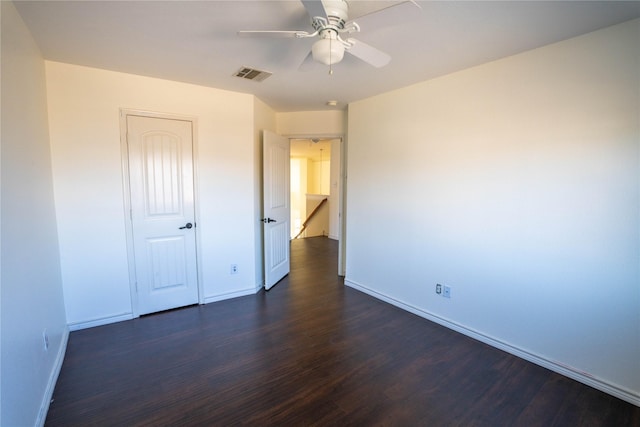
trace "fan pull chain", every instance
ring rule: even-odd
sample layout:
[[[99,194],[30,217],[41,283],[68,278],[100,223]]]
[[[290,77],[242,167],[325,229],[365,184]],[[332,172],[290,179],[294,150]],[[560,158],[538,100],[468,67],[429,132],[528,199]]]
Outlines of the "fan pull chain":
[[[329,38],[329,75],[332,75],[333,73],[332,64],[333,66],[332,55],[333,57],[332,52],[333,52],[332,47],[332,38]]]

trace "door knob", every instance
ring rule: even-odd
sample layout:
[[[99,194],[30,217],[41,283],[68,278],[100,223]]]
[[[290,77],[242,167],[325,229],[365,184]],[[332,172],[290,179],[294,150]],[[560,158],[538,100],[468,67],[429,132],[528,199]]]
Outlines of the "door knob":
[[[264,223],[268,223],[277,222],[276,220],[269,218],[263,218],[261,221]]]
[[[191,229],[193,227],[192,223],[188,223],[184,226],[178,228],[180,229]]]

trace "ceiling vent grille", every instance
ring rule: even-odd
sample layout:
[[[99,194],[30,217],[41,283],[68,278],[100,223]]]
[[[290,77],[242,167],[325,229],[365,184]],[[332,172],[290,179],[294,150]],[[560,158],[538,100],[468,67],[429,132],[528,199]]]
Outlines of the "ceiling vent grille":
[[[272,75],[272,73],[265,71],[258,70],[246,67],[241,67],[234,75],[238,77],[254,81],[260,82]]]

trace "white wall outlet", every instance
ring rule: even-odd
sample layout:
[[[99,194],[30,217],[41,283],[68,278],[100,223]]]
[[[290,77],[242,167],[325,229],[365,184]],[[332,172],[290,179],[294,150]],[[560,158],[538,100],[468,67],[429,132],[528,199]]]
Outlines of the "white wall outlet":
[[[238,274],[238,265],[236,264],[231,264],[230,269],[230,274]]]
[[[445,285],[443,288],[443,296],[446,298],[451,298],[451,289],[450,287]]]

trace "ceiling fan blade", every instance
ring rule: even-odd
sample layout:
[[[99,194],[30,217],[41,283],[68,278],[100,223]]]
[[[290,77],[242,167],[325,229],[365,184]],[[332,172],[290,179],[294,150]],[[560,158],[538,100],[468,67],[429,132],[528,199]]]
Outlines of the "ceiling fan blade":
[[[306,72],[311,70],[314,62],[311,51],[308,54],[300,65],[298,69],[300,71]]]
[[[238,36],[243,37],[255,37],[278,38],[298,38],[307,37],[310,35],[305,31],[296,31],[298,30],[290,31],[267,30],[263,31],[248,31],[238,31]]]
[[[388,64],[391,58],[389,55],[365,43],[355,39],[349,38],[347,41],[352,45],[346,51],[356,57],[364,61],[377,68],[381,68]]]
[[[311,19],[319,16],[320,17],[327,19],[327,15],[323,4],[321,0],[301,0],[309,15]]]
[[[356,22],[363,31],[370,31],[379,28],[383,28],[408,22],[416,18],[421,10],[421,8],[414,0],[411,0],[390,6],[350,20],[347,25],[351,22]]]
[[[314,60],[311,52],[309,52],[302,63],[300,65],[298,69],[298,71],[304,72],[308,72],[316,70],[323,68],[327,67],[326,66]]]

